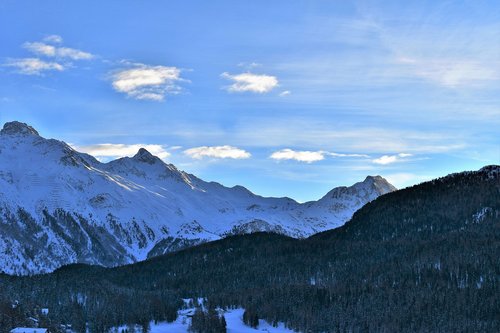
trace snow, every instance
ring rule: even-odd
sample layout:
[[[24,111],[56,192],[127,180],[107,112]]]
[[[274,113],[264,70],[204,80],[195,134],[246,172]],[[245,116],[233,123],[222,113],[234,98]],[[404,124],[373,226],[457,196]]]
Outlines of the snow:
[[[295,331],[285,328],[284,323],[279,323],[278,327],[274,327],[261,318],[259,321],[259,325],[256,329],[249,327],[244,324],[242,319],[244,311],[241,307],[240,308],[219,312],[224,314],[227,326],[227,333],[255,333],[259,332],[278,333],[291,333]],[[150,333],[188,333],[188,328],[191,320],[190,318],[194,313],[195,309],[188,309],[180,310],[178,318],[175,322],[171,323],[162,322],[155,325],[154,322],[151,322]],[[127,328],[124,326],[116,329],[111,329],[109,333],[117,332],[121,332],[121,329]],[[138,326],[136,331],[140,332],[141,331]]]
[[[336,188],[319,200],[302,204],[288,198],[266,198],[254,194],[242,186],[229,188],[214,182],[207,182],[184,172],[141,149],[134,157],[117,159],[108,163],[102,163],[89,155],[77,152],[64,142],[39,136],[35,129],[20,123],[7,123],[0,134],[0,224],[17,218],[15,236],[0,233],[0,266],[6,273],[21,274],[47,272],[65,264],[81,261],[85,257],[91,256],[92,242],[80,219],[95,227],[102,227],[117,244],[124,249],[119,255],[124,258],[119,264],[144,260],[157,243],[166,238],[193,240],[197,242],[215,240],[233,233],[245,233],[257,231],[274,231],[298,238],[341,226],[352,217],[354,212],[368,202],[395,189],[385,179],[378,177],[369,177],[353,186]],[[76,249],[70,245],[48,225],[42,223],[44,210],[52,214],[57,208],[72,214],[81,232],[88,239],[84,246]],[[21,221],[15,216],[20,208],[24,209],[41,229],[34,235],[29,233],[26,221]],[[27,237],[39,246],[28,251],[36,253],[33,259],[26,253],[26,241]],[[89,257],[85,262],[95,264],[104,264],[93,257]],[[71,230],[64,228],[60,231],[72,238]],[[47,241],[41,246],[42,237],[47,237]],[[44,252],[50,244],[51,254]]]
[[[46,333],[48,329],[44,328],[31,328],[19,327],[14,329],[13,329],[9,332],[12,333]]]
[[[487,214],[494,210],[493,209],[489,207],[484,207],[472,216],[474,224],[475,223],[480,223],[486,218]]]

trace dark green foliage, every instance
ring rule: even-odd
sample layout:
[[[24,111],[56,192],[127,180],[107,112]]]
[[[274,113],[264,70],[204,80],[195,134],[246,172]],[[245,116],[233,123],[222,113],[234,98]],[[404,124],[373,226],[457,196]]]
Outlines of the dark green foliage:
[[[191,323],[189,327],[189,331],[193,333],[226,333],[226,324],[225,319],[223,315],[219,315],[215,308],[209,308],[208,312],[204,312],[202,308],[197,308],[192,318]]]
[[[10,300],[0,298],[0,333],[8,333],[11,328],[18,326],[24,326],[28,324],[27,319],[25,314],[26,310],[23,306],[20,305],[16,307],[13,307],[13,302],[9,301]]]
[[[243,316],[243,320],[244,324],[253,328],[257,328],[259,324],[259,320],[258,316],[256,312],[253,308],[250,308],[245,310]]]
[[[65,266],[52,274],[22,278],[0,275],[0,292],[5,300],[19,299],[25,310],[37,304],[50,307],[52,322],[76,322],[83,317],[97,327],[91,327],[91,332],[125,323],[142,323],[146,320],[174,320],[182,298],[206,296],[211,307],[245,307],[249,324],[261,318],[275,325],[280,322],[291,328],[304,332],[500,332],[500,183],[499,172],[485,171],[458,174],[385,195],[364,207],[342,228],[322,233],[305,240],[297,240],[274,234],[261,233],[232,237],[152,259],[136,264],[111,269],[82,265]],[[204,322],[211,316],[205,312],[194,319],[194,331],[198,321]],[[5,320],[5,311],[10,313],[8,307],[0,307],[0,320]]]

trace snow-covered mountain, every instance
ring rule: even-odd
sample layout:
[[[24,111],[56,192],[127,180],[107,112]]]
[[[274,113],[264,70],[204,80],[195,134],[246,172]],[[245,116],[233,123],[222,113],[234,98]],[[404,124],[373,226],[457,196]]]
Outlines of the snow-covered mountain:
[[[108,163],[101,163],[90,155],[78,152],[62,141],[42,138],[34,128],[19,122],[8,122],[0,132],[0,269],[7,273],[26,274],[51,271],[64,264],[79,262],[111,266],[133,262],[188,246],[233,234],[257,231],[274,231],[295,237],[303,237],[342,225],[363,205],[381,195],[396,189],[383,178],[368,176],[365,180],[350,187],[336,187],[319,200],[300,204],[289,198],[267,198],[259,196],[240,186],[229,188],[214,182],[206,182],[192,175],[179,170],[173,164],[168,164],[141,148],[133,158],[121,158]]]

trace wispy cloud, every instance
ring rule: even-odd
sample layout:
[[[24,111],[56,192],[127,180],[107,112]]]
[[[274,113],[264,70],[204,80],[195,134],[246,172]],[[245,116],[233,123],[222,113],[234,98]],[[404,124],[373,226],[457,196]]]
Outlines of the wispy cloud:
[[[395,59],[390,70],[395,74],[403,78],[416,78],[424,80],[428,83],[448,88],[478,87],[487,85],[496,80],[500,80],[500,62],[498,58],[500,47],[497,41],[499,37],[498,32],[500,27],[497,20],[491,21],[486,20],[487,12],[480,15],[485,20],[478,20],[473,24],[460,15],[452,15],[461,11],[465,12],[472,9],[468,4],[456,4],[444,2],[429,7],[411,4],[397,12],[383,12],[379,8],[372,6],[366,9],[369,17],[376,21],[376,33],[381,47],[385,49],[388,55]],[[403,15],[409,19],[400,20]]]
[[[381,165],[393,164],[393,163],[405,161],[406,158],[409,157],[413,156],[412,154],[404,153],[398,153],[400,154],[392,155],[384,155],[378,158],[372,160],[373,163]]]
[[[89,154],[101,160],[106,161],[126,156],[131,157],[135,155],[140,148],[144,148],[154,155],[162,159],[167,159],[170,155],[165,146],[154,144],[122,144],[102,143],[104,144],[84,145],[71,145],[75,150]]]
[[[196,159],[201,159],[205,157],[214,158],[221,158],[242,159],[246,159],[252,156],[250,153],[242,149],[227,145],[222,146],[205,146],[197,147],[185,150],[184,153],[190,157]]]
[[[56,48],[56,56],[63,58],[69,58],[73,60],[85,60],[95,58],[93,57],[95,56],[90,53],[86,52],[76,49],[64,47],[60,47],[62,48]]]
[[[49,56],[47,57],[52,57],[56,55],[56,47],[44,43],[38,42],[27,42],[23,44],[23,48],[27,49],[29,51],[38,55]]]
[[[63,65],[56,62],[52,62],[44,61],[40,59],[36,58],[20,58],[16,59],[9,59],[5,64],[5,66],[17,68],[18,73],[28,75],[41,75],[45,72],[50,71],[62,71],[66,68]]]
[[[428,130],[392,128],[381,125],[377,127],[369,127],[358,124],[344,124],[340,126],[304,117],[288,118],[284,126],[282,119],[270,117],[264,120],[255,119],[242,121],[229,132],[232,136],[232,144],[256,147],[306,147],[310,150],[321,151],[326,147],[332,147],[334,151],[373,155],[388,152],[402,152],[416,154],[429,154],[456,151],[468,147],[469,143],[474,141],[470,134],[448,130],[434,131]],[[188,132],[178,134],[189,137],[196,135],[208,141],[221,134],[216,130],[212,133],[208,128],[203,129],[195,126]]]
[[[231,85],[226,87],[226,90],[230,92],[245,92],[264,93],[268,93],[279,85],[277,77],[269,75],[259,74],[255,74],[248,72],[233,75],[226,72],[221,74],[221,77],[234,82]]]
[[[287,90],[283,91],[279,94],[280,97],[284,97],[290,95],[291,95],[291,91]]]
[[[82,60],[88,60],[94,58],[94,55],[88,52],[72,48],[66,47],[61,47],[42,42],[27,42],[23,44],[24,48],[33,53],[40,56],[53,57],[61,59]],[[57,43],[62,42],[62,37],[59,42],[54,42]],[[54,35],[51,39],[56,39]]]
[[[255,62],[240,62],[238,65],[238,67],[241,67],[247,70],[250,70],[254,68],[261,67],[262,65],[262,64]]]
[[[61,36],[57,35],[49,35],[45,37],[44,36],[43,41],[49,43],[54,43],[58,44],[62,43],[63,39]]]
[[[62,38],[57,35],[51,35],[44,38],[42,42],[26,42],[21,46],[37,56],[36,57],[16,58],[9,58],[4,65],[5,66],[17,68],[17,73],[28,75],[41,75],[46,72],[53,71],[62,71],[73,66],[71,61],[82,60],[88,60],[94,58],[93,54],[73,48],[63,47],[53,44],[58,44],[62,43]]]
[[[129,97],[141,100],[164,101],[166,94],[178,94],[182,89],[178,83],[186,80],[180,77],[181,71],[178,67],[154,66],[139,63],[132,64],[132,68],[123,69],[119,70],[112,74],[112,86],[117,92],[124,93]]]
[[[426,59],[408,58],[398,58],[397,62],[402,65],[406,66],[411,74],[426,80],[433,82],[442,86],[453,88],[463,86],[468,86],[476,84],[500,79],[500,71],[496,68],[475,60],[464,59],[460,60],[448,59]]]
[[[349,154],[337,153],[325,151],[298,151],[287,148],[272,153],[270,156],[271,159],[278,160],[297,160],[295,161],[310,163],[319,161],[324,160],[326,156],[337,157],[359,157],[368,158],[368,155],[360,154]]]

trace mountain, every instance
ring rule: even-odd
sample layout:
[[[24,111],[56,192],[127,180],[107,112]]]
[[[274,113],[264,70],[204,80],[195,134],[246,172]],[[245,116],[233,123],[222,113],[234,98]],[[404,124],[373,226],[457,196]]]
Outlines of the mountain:
[[[18,122],[8,122],[0,132],[0,266],[5,273],[27,274],[51,271],[62,265],[75,262],[113,266],[134,262],[189,246],[231,235],[261,231],[270,231],[298,238],[303,238],[318,232],[341,226],[362,206],[381,195],[396,189],[383,178],[368,176],[365,180],[350,187],[335,188],[319,200],[301,204],[289,198],[266,198],[254,194],[242,186],[229,188],[214,182],[206,182],[192,175],[179,170],[173,164],[167,164],[144,149],[140,149],[135,156],[122,158],[103,164],[90,155],[78,152],[62,141],[42,138],[32,126]]]
[[[50,274],[26,277],[0,275],[0,300],[17,300],[28,309],[40,303],[51,308],[51,322],[90,323],[90,332],[106,332],[107,328],[128,323],[147,323],[151,320],[174,321],[177,309],[184,305],[182,299],[204,297],[210,306],[225,308],[244,308],[252,314],[273,324],[283,322],[289,328],[302,332],[500,332],[500,285],[500,165],[483,167],[480,171],[458,173],[381,196],[362,207],[344,226],[317,234],[303,240],[270,233],[259,233],[232,236],[126,266],[111,268],[82,265],[65,266]],[[12,312],[7,301],[6,312]],[[0,320],[10,318],[0,314]]]

